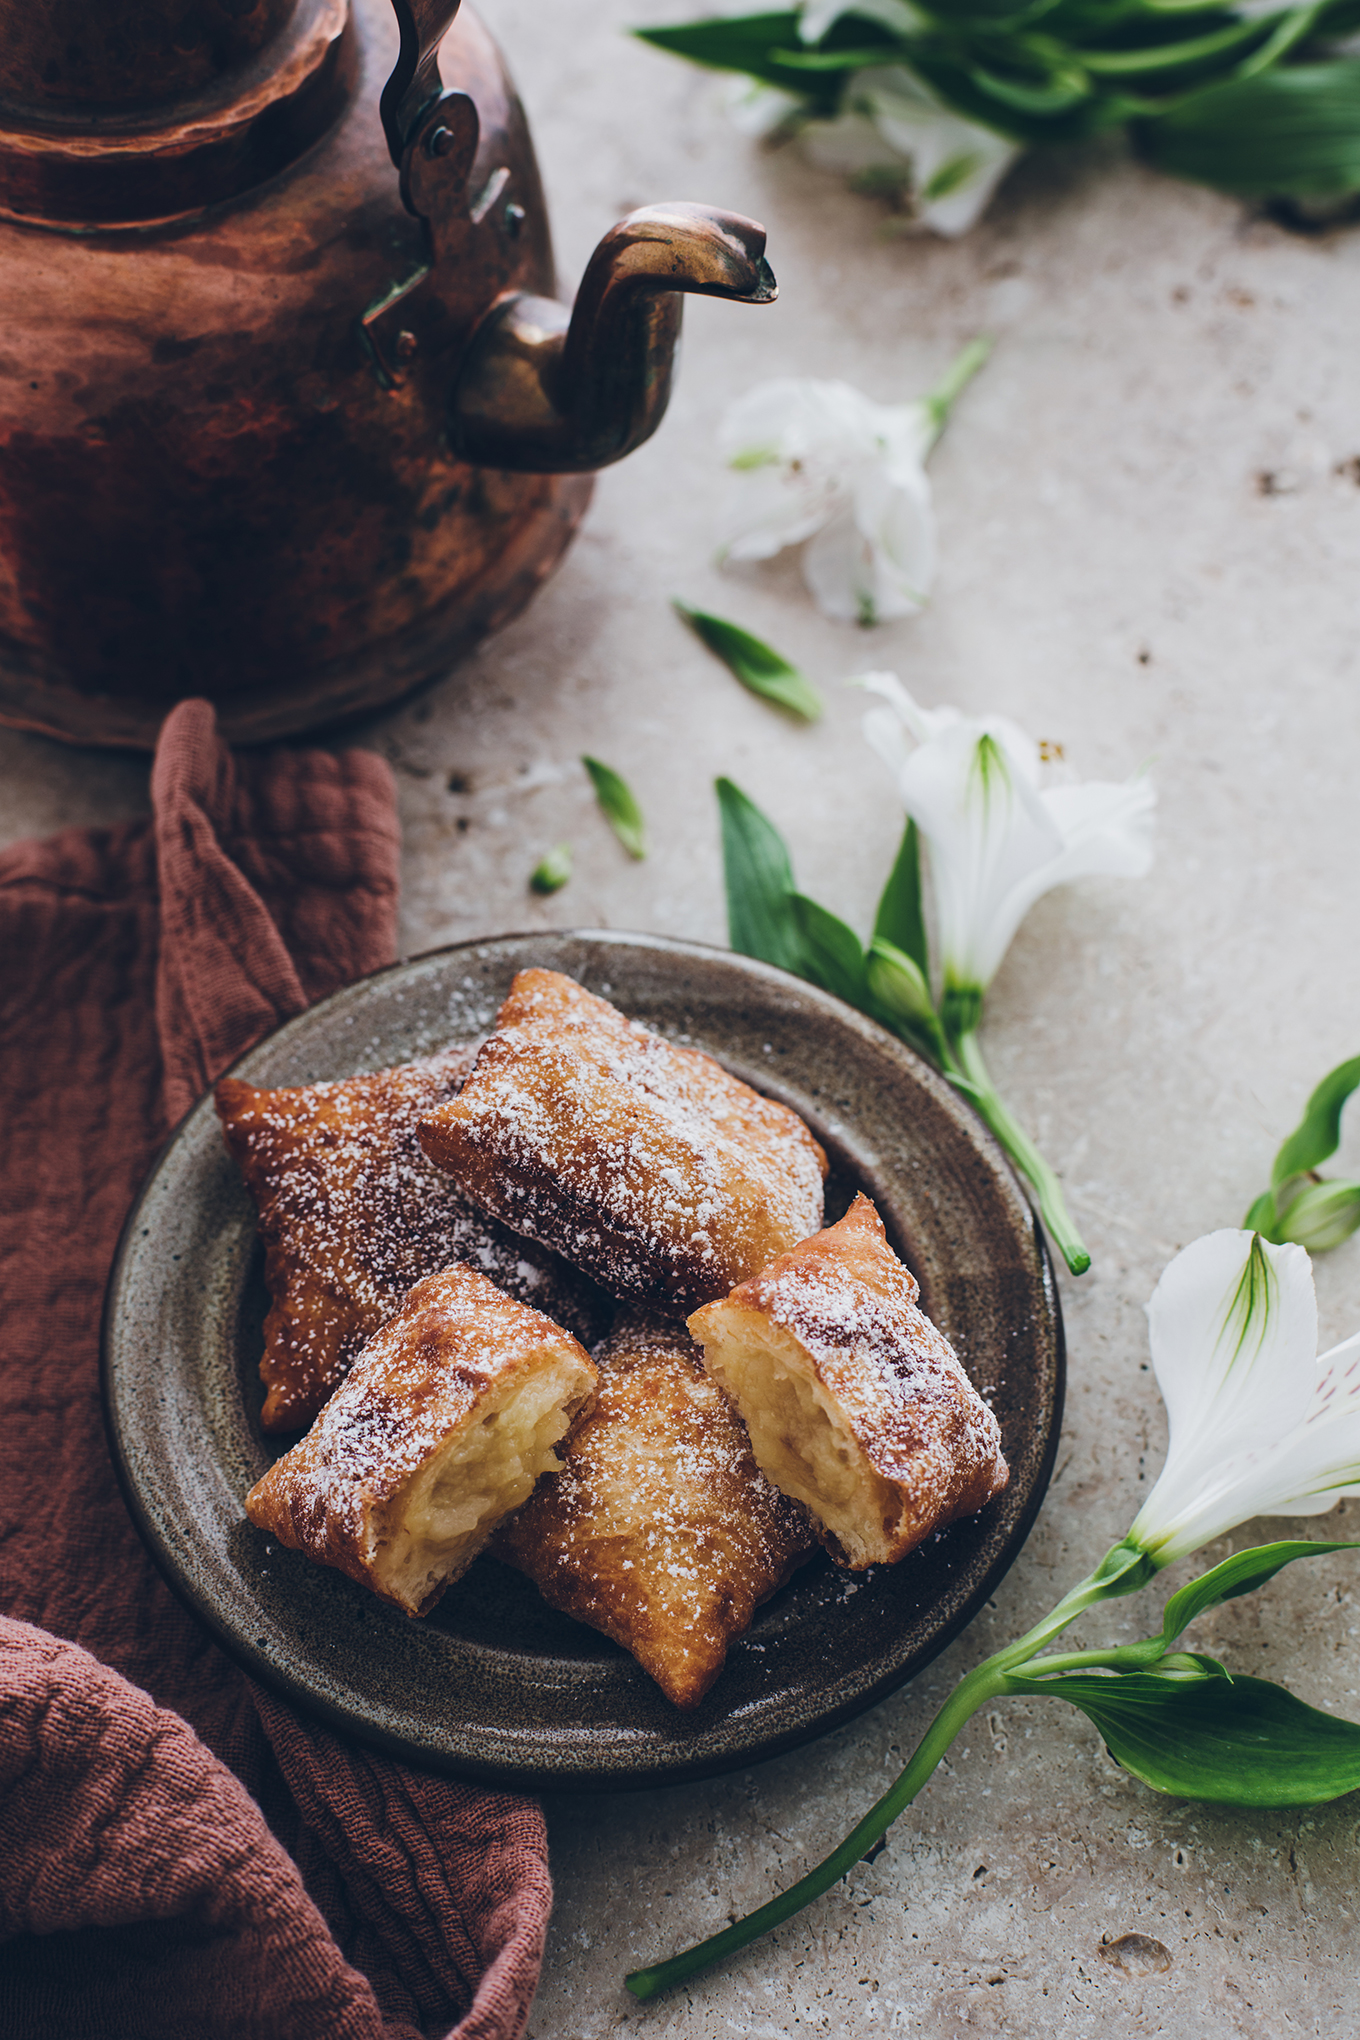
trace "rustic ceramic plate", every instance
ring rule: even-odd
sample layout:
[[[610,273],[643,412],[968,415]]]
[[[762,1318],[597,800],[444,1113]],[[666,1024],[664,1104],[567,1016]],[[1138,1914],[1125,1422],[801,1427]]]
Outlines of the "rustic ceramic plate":
[[[863,1186],[921,1283],[923,1301],[1000,1417],[1012,1481],[987,1510],[930,1541],[898,1566],[850,1576],[820,1557],[762,1609],[701,1708],[682,1716],[620,1648],[544,1606],[526,1579],[484,1557],[427,1620],[413,1621],[250,1526],[241,1500],[276,1452],[257,1427],[265,1291],[251,1205],[205,1098],[172,1136],[128,1221],[111,1279],[105,1322],[104,1385],[110,1439],[131,1508],[168,1580],[245,1668],[336,1728],[422,1765],[501,1784],[582,1788],[662,1784],[717,1773],[794,1746],[855,1714],[917,1672],[965,1625],[1007,1571],[1034,1519],[1051,1471],[1063,1400],[1063,1339],[1051,1268],[1034,1218],[993,1141],[947,1086],[895,1040],[838,1001],[777,970],[735,955],[654,937],[584,933],[513,936],[459,946],[402,964],[348,988],[287,1024],[241,1059],[234,1073],[260,1085],[292,1085],[380,1068],[487,1031],[515,970],[534,964],[566,972],[654,1028],[714,1053],[734,1072],[801,1111],[833,1158],[830,1218]]]

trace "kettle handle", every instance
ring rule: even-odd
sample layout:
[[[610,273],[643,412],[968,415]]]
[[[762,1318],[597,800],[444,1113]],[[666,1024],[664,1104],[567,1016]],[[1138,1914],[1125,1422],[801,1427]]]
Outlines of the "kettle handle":
[[[401,38],[398,58],[380,98],[380,114],[390,154],[395,165],[401,169],[406,148],[423,113],[442,91],[442,82],[438,65],[439,44],[457,14],[460,0],[392,0]]]

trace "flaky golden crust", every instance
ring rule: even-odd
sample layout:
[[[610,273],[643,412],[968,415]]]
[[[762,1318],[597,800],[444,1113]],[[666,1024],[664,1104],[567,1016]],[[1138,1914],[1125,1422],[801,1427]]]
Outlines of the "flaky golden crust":
[[[492,1553],[529,1575],[552,1606],[596,1628],[629,1650],[679,1708],[695,1706],[720,1674],[730,1641],[748,1628],[756,1607],[778,1588],[817,1546],[807,1515],[764,1480],[756,1467],[745,1431],[728,1397],[704,1372],[698,1350],[679,1324],[635,1315],[624,1321],[596,1355],[600,1378],[595,1404],[570,1435],[561,1472],[545,1474],[530,1500],[497,1534]]]
[[[843,1219],[780,1257],[721,1301],[693,1313],[688,1327],[704,1347],[706,1364],[733,1394],[750,1429],[757,1459],[768,1476],[807,1502],[835,1556],[854,1567],[898,1560],[933,1531],[982,1507],[1008,1480],[996,1418],[971,1384],[944,1337],[917,1306],[918,1284],[893,1253],[872,1203],[861,1194]]]
[[[721,1295],[821,1224],[825,1155],[796,1114],[751,1090],[707,1056],[654,1035],[560,974],[536,970],[518,974],[492,1034],[458,1096],[422,1117],[418,1133],[427,1154],[485,1209],[519,1233],[550,1246],[618,1295],[684,1310]]]
[[[459,1047],[392,1069],[336,1082],[266,1091],[234,1079],[221,1080],[214,1095],[226,1139],[255,1200],[266,1254],[266,1281],[271,1299],[260,1371],[268,1391],[260,1421],[267,1432],[299,1429],[312,1421],[362,1345],[390,1317],[413,1282],[457,1259],[475,1265],[516,1298],[542,1309],[590,1341],[606,1322],[604,1301],[576,1271],[491,1220],[427,1159],[416,1136],[416,1119],[453,1096],[475,1061],[475,1046]]]
[[[538,1422],[538,1461],[556,1464],[552,1447],[593,1391],[596,1369],[578,1342],[539,1312],[508,1298],[476,1270],[457,1264],[425,1278],[412,1289],[401,1309],[366,1346],[308,1433],[266,1473],[245,1498],[249,1520],[320,1563],[335,1567],[410,1613],[426,1613],[451,1579],[463,1571],[504,1514],[523,1503],[543,1466],[514,1451],[488,1470],[484,1459],[463,1457],[475,1518],[486,1500],[486,1520],[439,1529],[440,1496],[420,1491],[454,1447],[492,1443],[492,1426],[513,1427],[517,1401],[534,1391],[538,1420],[544,1411],[561,1421]],[[425,1537],[435,1554],[428,1578],[422,1562],[413,1585],[400,1540]],[[468,1498],[456,1488],[442,1502],[445,1518]],[[410,1519],[416,1501],[423,1511],[419,1524]]]

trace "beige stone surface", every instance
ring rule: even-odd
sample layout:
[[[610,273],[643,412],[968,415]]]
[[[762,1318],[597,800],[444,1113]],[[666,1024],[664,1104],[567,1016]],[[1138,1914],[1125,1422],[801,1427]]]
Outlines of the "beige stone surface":
[[[534,119],[568,280],[615,215],[653,197],[732,203],[765,219],[783,295],[771,311],[691,304],[678,398],[657,440],[603,480],[581,541],[531,611],[420,700],[360,732],[395,765],[405,817],[407,950],[503,929],[599,924],[724,939],[712,777],[731,773],[788,833],[805,887],[865,928],[901,818],[840,679],[867,665],[894,667],[924,701],[1003,710],[1063,747],[1080,776],[1120,776],[1150,760],[1161,798],[1157,868],[1144,882],[1090,882],[1044,900],[1023,928],[990,999],[985,1039],[1000,1083],[1062,1174],[1096,1263],[1064,1291],[1072,1381],[1058,1472],[1038,1528],[986,1615],[911,1688],[807,1750],[708,1785],[551,1803],[557,1915],[531,2031],[541,2040],[809,2035],[1355,2035],[1358,1800],[1299,1815],[1222,1812],[1161,1799],[1119,1771],[1080,1717],[1010,1702],[978,1720],[880,1855],[773,1938],[653,2008],[632,2004],[620,1976],[762,1902],[820,1857],[886,1785],[954,1678],[1045,1610],[1126,1526],[1160,1461],[1164,1424],[1147,1361],[1142,1305],[1175,1247],[1242,1216],[1316,1079],[1360,1045],[1360,659],[1360,233],[1300,239],[1212,194],[1158,180],[1110,146],[1022,166],[963,244],[883,237],[881,213],[790,155],[762,155],[727,126],[708,79],[623,38],[628,22],[684,16],[676,0],[485,0]],[[711,564],[726,487],[711,445],[721,408],[764,374],[843,376],[883,401],[918,394],[978,331],[997,345],[933,459],[944,565],[927,614],[868,634],[819,619],[790,564],[724,576]],[[1203,1622],[1196,1639],[1237,1668],[1285,1680],[1312,1703],[1360,1717],[1359,1561],[1346,1555],[1310,1563]],[[135,813],[145,802],[145,766],[0,732],[4,836]],[[829,695],[825,722],[799,729],[737,689],[668,613],[677,593],[735,616],[801,660]],[[652,855],[631,864],[601,824],[578,760],[589,750],[623,771],[647,809]],[[1360,1326],[1360,1240],[1318,1266],[1325,1335]],[[526,891],[529,870],[560,839],[573,843],[576,877],[548,902]],[[1136,1933],[1163,1944],[1170,1966],[1111,1961],[1109,1944]],[[1124,1603],[1080,1632],[1092,1640],[1140,1633],[1139,1604]],[[1311,1530],[1360,1537],[1360,1504]],[[1360,1174],[1360,1112],[1336,1166]]]

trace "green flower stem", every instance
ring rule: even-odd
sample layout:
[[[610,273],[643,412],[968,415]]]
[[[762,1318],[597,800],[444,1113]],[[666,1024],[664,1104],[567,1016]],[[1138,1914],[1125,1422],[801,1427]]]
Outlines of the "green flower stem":
[[[990,338],[979,336],[970,341],[959,353],[940,381],[922,400],[932,424],[931,448],[938,441],[955,402],[963,390],[985,363],[994,344]]]
[[[1075,61],[1084,69],[1097,76],[1136,76],[1182,69],[1196,65],[1269,33],[1275,15],[1234,21],[1226,27],[1199,37],[1153,48],[1143,47],[1126,50],[1077,49],[1072,52]]]
[[[1080,1275],[1088,1270],[1092,1260],[1070,1216],[1059,1180],[1027,1133],[1012,1116],[996,1091],[983,1060],[975,1031],[966,1030],[954,1036],[951,1044],[959,1065],[970,1084],[968,1094],[983,1118],[1031,1185],[1037,1199],[1041,1216],[1073,1275]]]
[[[847,1874],[915,1798],[969,1718],[1004,1689],[1005,1677],[990,1659],[961,1681],[934,1719],[915,1753],[890,1790],[878,1801],[839,1846],[799,1882],[755,1912],[715,1936],[654,1967],[631,1972],[624,1981],[636,1999],[647,2000],[740,1949],[787,1920]]]
[[[1145,1646],[1131,1645],[1098,1650],[1051,1653],[1028,1662],[1024,1668],[1026,1679],[1037,1679],[1048,1675],[1093,1668],[1121,1671],[1144,1671],[1160,1660],[1150,1657]]]
[[[1007,1673],[1031,1662],[1040,1650],[1093,1605],[1138,1591],[1155,1576],[1157,1568],[1151,1558],[1137,1545],[1126,1539],[1110,1549],[1093,1572],[1071,1589],[1037,1625],[977,1668],[979,1672],[990,1666]]]
[[[639,2000],[649,1999],[728,1956],[784,1922],[846,1875],[914,1800],[972,1714],[1008,1690],[1008,1677],[1092,1604],[1137,1589],[1153,1574],[1150,1562],[1134,1547],[1122,1543],[1109,1552],[1094,1573],[1069,1592],[1037,1626],[967,1674],[941,1707],[899,1778],[831,1854],[787,1891],[718,1934],[660,1964],[628,1974],[626,1987]]]

